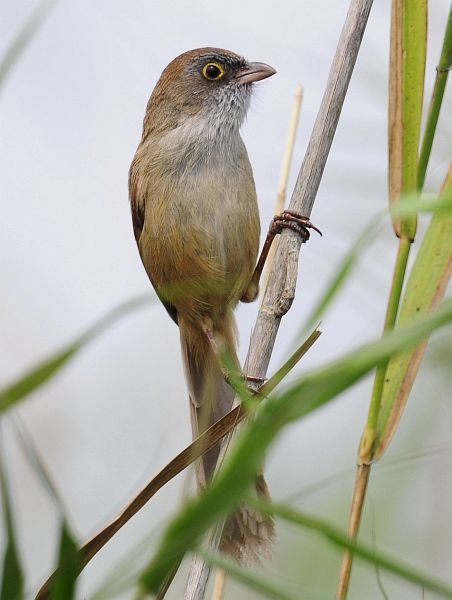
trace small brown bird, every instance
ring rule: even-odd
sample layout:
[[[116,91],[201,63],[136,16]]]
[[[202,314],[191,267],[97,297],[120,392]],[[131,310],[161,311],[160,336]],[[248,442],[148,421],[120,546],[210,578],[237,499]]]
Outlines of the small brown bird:
[[[193,436],[197,436],[231,409],[235,395],[219,368],[216,353],[224,345],[239,365],[235,352],[236,338],[233,310],[240,300],[249,302],[256,298],[264,256],[255,271],[260,232],[259,214],[252,171],[245,146],[239,132],[249,105],[253,84],[274,74],[275,70],[266,64],[249,62],[233,52],[216,48],[201,48],[184,53],[172,61],[163,72],[149,100],[144,120],[142,138],[130,168],[129,186],[134,232],[143,264],[156,291],[171,317],[179,325],[184,365],[189,389]],[[228,520],[223,534],[222,549],[238,560],[253,561],[261,551],[265,553],[273,532],[273,521],[248,507],[242,507]],[[274,224],[269,239],[286,226],[299,231],[307,240],[309,220],[285,212]],[[202,488],[211,477],[216,465],[219,447],[206,453],[197,470],[198,483]],[[256,477],[257,492],[265,496],[268,492],[263,476]]]

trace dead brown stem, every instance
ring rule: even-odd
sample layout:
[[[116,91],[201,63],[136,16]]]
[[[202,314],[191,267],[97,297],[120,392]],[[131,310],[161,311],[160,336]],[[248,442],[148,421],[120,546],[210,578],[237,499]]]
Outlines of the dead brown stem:
[[[351,540],[356,540],[358,534],[370,473],[371,465],[364,464],[357,467],[356,475],[349,518],[348,535]],[[343,557],[340,573],[337,591],[337,596],[338,600],[344,600],[347,596],[352,566],[352,553],[346,552]]]

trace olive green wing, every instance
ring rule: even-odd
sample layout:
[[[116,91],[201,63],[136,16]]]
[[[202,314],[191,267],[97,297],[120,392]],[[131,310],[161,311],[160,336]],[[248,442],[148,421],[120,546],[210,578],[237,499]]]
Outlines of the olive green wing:
[[[133,227],[136,242],[141,256],[139,240],[143,230],[144,224],[144,210],[132,197],[130,202],[131,208]],[[177,310],[172,304],[165,300],[163,300],[149,274],[147,273],[157,295],[171,317],[176,324],[178,324]]]

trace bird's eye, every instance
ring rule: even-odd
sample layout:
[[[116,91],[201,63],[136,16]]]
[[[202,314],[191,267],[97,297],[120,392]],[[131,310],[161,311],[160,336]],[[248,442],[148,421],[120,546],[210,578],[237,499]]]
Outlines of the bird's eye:
[[[225,74],[224,68],[220,64],[211,62],[205,65],[202,70],[202,75],[207,79],[212,81],[220,79]]]

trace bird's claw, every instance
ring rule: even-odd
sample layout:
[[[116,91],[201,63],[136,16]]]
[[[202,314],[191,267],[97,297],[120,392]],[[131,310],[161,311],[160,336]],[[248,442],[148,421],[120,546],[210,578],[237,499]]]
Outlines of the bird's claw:
[[[313,224],[308,217],[304,216],[292,211],[285,210],[284,212],[278,215],[275,215],[270,225],[270,230],[276,234],[280,234],[285,227],[298,233],[301,237],[303,242],[306,242],[310,237],[309,229],[313,229],[320,235],[322,235],[321,231],[315,226]]]

